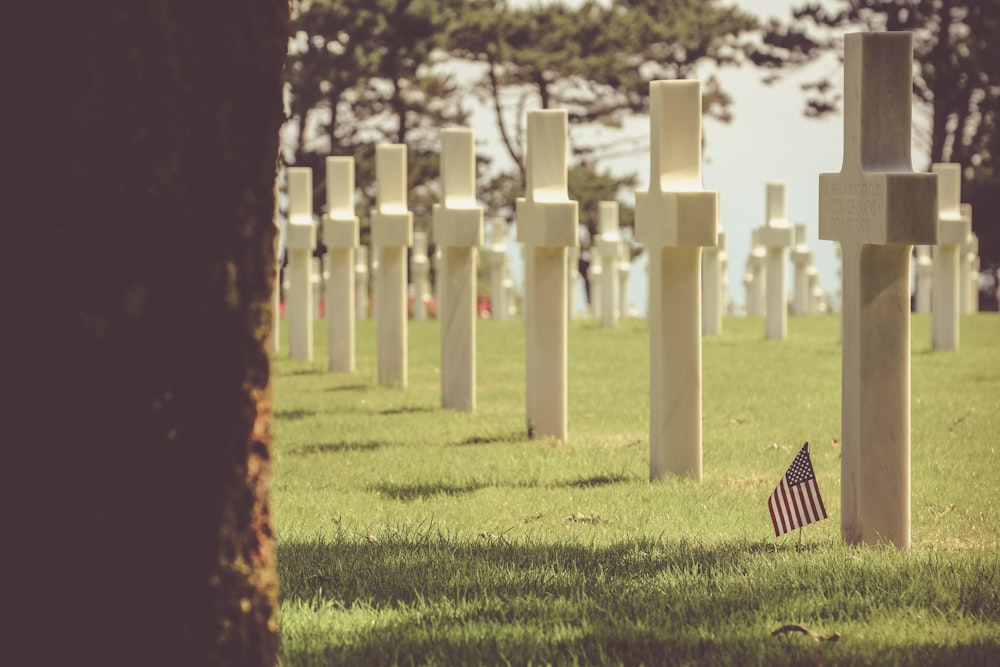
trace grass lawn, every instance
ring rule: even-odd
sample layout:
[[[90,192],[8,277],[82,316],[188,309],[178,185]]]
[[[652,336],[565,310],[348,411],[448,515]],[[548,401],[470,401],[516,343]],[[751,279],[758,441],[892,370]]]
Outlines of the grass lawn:
[[[527,439],[524,418],[524,329],[520,320],[478,323],[478,411],[473,415],[439,409],[439,325],[434,321],[409,322],[409,389],[384,389],[376,384],[375,323],[358,321],[356,375],[326,373],[325,322],[316,323],[316,361],[289,361],[286,342],[274,362],[275,450],[273,505],[277,532],[284,665],[465,664],[1000,664],[1000,315],[963,316],[959,353],[931,352],[929,315],[912,316],[912,549],[845,547],[839,539],[840,321],[832,317],[790,318],[787,342],[764,341],[761,318],[727,318],[721,336],[703,338],[704,481],[648,482],[648,334],[644,320],[628,320],[607,331],[590,321],[571,322],[569,341],[569,442]],[[776,540],[766,508],[767,498],[803,442],[807,440],[830,519]],[[789,623],[840,639],[817,643],[802,633],[771,634]]]

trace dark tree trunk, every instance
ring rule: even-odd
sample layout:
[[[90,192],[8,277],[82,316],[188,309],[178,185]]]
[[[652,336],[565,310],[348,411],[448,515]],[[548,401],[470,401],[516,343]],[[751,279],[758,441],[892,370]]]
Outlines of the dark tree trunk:
[[[6,664],[199,665],[273,665],[277,654],[276,587],[269,508],[270,432],[269,368],[266,347],[273,265],[274,182],[287,25],[287,0],[221,0],[191,3],[165,0],[97,1],[74,3],[16,3],[5,11],[4,113],[6,158],[0,194],[5,218],[0,272],[5,300],[0,334],[0,372],[4,385],[4,548],[7,632],[3,653]]]

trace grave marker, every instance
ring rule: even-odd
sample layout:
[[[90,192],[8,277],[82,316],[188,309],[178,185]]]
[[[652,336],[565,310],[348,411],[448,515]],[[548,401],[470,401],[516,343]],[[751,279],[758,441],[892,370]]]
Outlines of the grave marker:
[[[501,218],[495,218],[491,221],[490,230],[490,245],[488,251],[490,263],[491,295],[491,319],[502,320],[508,318],[508,305],[506,297],[506,290],[504,285],[505,273],[508,267],[506,238],[507,234],[507,222]]]
[[[441,403],[444,408],[472,411],[476,405],[476,346],[477,248],[482,242],[483,210],[477,205],[475,183],[476,175],[474,135],[471,129],[446,129],[441,131],[441,179],[442,201],[433,208],[435,242],[442,251],[442,273],[438,275],[443,301],[437,305],[441,327]]]
[[[721,278],[720,285],[720,298],[719,302],[720,314],[720,334],[721,332],[721,317],[732,314],[732,307],[729,286],[729,277],[728,272],[729,264],[727,248],[727,234],[725,230],[719,229],[717,233],[717,243],[720,249],[719,260]]]
[[[717,335],[721,333],[722,308],[722,274],[721,257],[724,252],[722,246],[725,241],[725,230],[718,229],[716,246],[707,246],[702,248],[702,333],[706,335]]]
[[[798,316],[809,314],[810,310],[809,305],[810,299],[808,277],[807,271],[812,259],[812,252],[807,243],[807,224],[797,222],[794,226],[794,243],[791,253],[791,258],[794,268],[793,291],[793,313]]]
[[[968,230],[960,212],[961,167],[956,163],[934,163],[931,168],[938,178],[937,201],[937,243],[932,253],[933,271],[931,307],[932,315],[932,347],[936,350],[959,350],[959,307],[960,287],[959,247],[964,243]]]
[[[590,261],[587,271],[590,298],[589,311],[589,316],[599,320],[603,311],[603,295],[601,287],[604,273],[602,256],[599,250],[601,239],[600,234],[596,234],[590,252]]]
[[[807,278],[809,301],[808,310],[809,314],[823,314],[823,310],[825,295],[823,289],[820,284],[819,272],[814,262],[814,258],[811,258],[809,267],[807,269]]]
[[[413,239],[413,226],[412,213],[407,210],[407,146],[400,144],[385,144],[376,146],[376,181],[377,193],[376,210],[372,212],[371,233],[377,261],[373,265],[373,276],[375,280],[375,314],[377,334],[377,350],[378,382],[385,386],[406,388],[408,379],[407,338],[408,334],[407,309],[407,281],[406,252]]]
[[[516,200],[517,236],[525,249],[526,394],[526,417],[529,434],[548,435],[565,442],[567,434],[567,248],[577,245],[578,203],[567,198],[567,146],[568,116],[566,110],[534,110],[527,113],[526,196]]]
[[[275,260],[275,270],[272,295],[272,329],[271,333],[272,343],[272,352],[276,354],[280,351],[280,330],[281,308],[281,274],[282,258],[285,248],[285,232],[275,216],[276,231],[274,240]]]
[[[619,297],[619,314],[621,318],[629,317],[633,317],[633,313],[628,296],[628,283],[631,270],[631,251],[628,245],[623,242],[619,247],[618,273],[619,287],[618,291]]]
[[[619,306],[616,289],[618,281],[617,266],[621,241],[619,233],[619,203],[615,201],[600,201],[599,206],[599,220],[600,236],[597,249],[602,259],[603,278],[599,287],[602,294],[601,327],[613,327],[618,316]]]
[[[579,260],[578,247],[572,246],[567,249],[567,312],[567,316],[570,321],[577,317],[576,310],[578,293],[577,289],[579,278]]]
[[[931,301],[933,266],[931,259],[931,247],[926,245],[918,245],[916,248],[916,266],[915,270],[916,282],[916,313],[931,313]]]
[[[427,319],[426,299],[428,295],[426,287],[429,268],[429,259],[427,253],[428,244],[426,232],[417,231],[413,232],[413,248],[410,261],[411,289],[413,293],[413,318],[418,321]]]
[[[312,360],[313,356],[313,287],[311,278],[312,254],[316,244],[316,227],[313,220],[312,205],[312,169],[307,167],[289,167],[287,171],[288,181],[289,214],[286,226],[286,241],[288,253],[288,272],[289,289],[286,293],[286,309],[289,332],[289,352],[290,358]]]
[[[766,248],[767,260],[766,273],[767,277],[765,329],[765,338],[771,340],[784,340],[787,335],[787,293],[785,263],[786,265],[786,250],[792,243],[793,233],[787,222],[787,183],[783,181],[774,181],[766,183],[766,211],[765,224],[760,230],[760,243]]]
[[[891,543],[903,549],[910,545],[910,358],[909,263],[911,244],[936,242],[934,218],[936,191],[935,175],[912,172],[911,139],[912,33],[854,33],[845,36],[845,85],[843,162],[840,173],[819,175],[819,238],[840,242],[843,277],[842,333],[841,534],[848,543]]]
[[[761,240],[762,227],[754,227],[752,231],[752,244],[748,262],[748,267],[752,276],[751,284],[752,290],[752,309],[748,305],[748,315],[759,316],[766,316],[767,251]]]
[[[359,224],[355,213],[355,174],[353,157],[326,157],[327,210],[323,225],[323,240],[327,248],[327,278],[325,288],[325,312],[328,330],[329,370],[337,372],[353,372],[355,368],[355,251],[359,238]]]
[[[444,301],[444,291],[445,281],[441,278],[445,275],[444,260],[444,254],[440,245],[435,242],[435,249],[433,255],[433,266],[435,279],[434,282],[434,299],[436,306],[436,317],[440,319],[442,304]]]
[[[355,281],[356,289],[355,293],[356,319],[361,320],[368,319],[369,272],[368,267],[368,247],[362,245],[357,248],[356,254],[355,275]]]
[[[959,248],[959,262],[960,314],[969,314],[973,312],[972,305],[972,295],[979,290],[973,288],[973,260],[979,248],[973,249],[973,240],[975,236],[971,231],[972,221],[972,205],[967,203],[961,203],[960,208],[961,216],[966,232],[965,238]]]
[[[323,275],[322,271],[323,267],[322,258],[313,256],[311,262],[311,272],[310,276],[312,299],[312,316],[314,320],[319,319],[323,319],[323,311],[321,307],[321,303],[323,295]]]
[[[636,237],[649,251],[650,312],[650,479],[659,481],[669,474],[690,476],[700,481],[702,476],[701,353],[701,247],[717,243],[718,194],[702,188],[701,159],[701,82],[681,80],[677,81],[655,81],[650,84],[651,162],[649,190],[636,193]]]

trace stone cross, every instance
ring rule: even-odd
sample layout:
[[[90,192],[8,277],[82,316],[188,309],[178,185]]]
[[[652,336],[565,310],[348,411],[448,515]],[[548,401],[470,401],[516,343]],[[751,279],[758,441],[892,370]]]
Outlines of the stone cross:
[[[375,282],[375,304],[378,380],[383,386],[405,388],[407,384],[408,365],[407,276],[406,253],[413,240],[413,214],[407,210],[407,146],[400,144],[385,144],[376,146],[376,185],[377,189],[376,208],[372,213],[371,231],[378,269],[373,266]]]
[[[589,316],[599,320],[603,309],[602,291],[601,286],[604,273],[603,264],[603,257],[599,251],[600,241],[600,234],[596,234],[594,238],[590,253],[590,262],[587,269],[587,276],[589,288],[590,304]]]
[[[623,318],[632,317],[632,312],[628,295],[628,286],[631,269],[631,250],[628,244],[624,243],[620,243],[619,257],[617,265],[619,285],[618,291],[619,297],[619,316]]]
[[[289,326],[289,353],[291,358],[313,360],[313,286],[311,280],[312,254],[316,244],[316,227],[313,220],[312,205],[312,169],[307,167],[291,167],[287,169],[288,183],[289,213],[286,228],[286,240],[288,252],[288,275],[290,288],[286,296],[286,309]]]
[[[428,244],[426,232],[416,230],[413,234],[413,248],[410,261],[411,288],[413,292],[413,319],[418,320],[427,320],[427,310],[426,303],[427,293],[426,286],[429,269]]]
[[[754,278],[753,273],[749,265],[749,256],[747,266],[743,275],[742,281],[744,289],[744,315],[749,316],[754,316],[755,290],[753,282]]]
[[[933,249],[932,312],[932,347],[936,350],[959,350],[959,324],[960,270],[959,251],[969,231],[961,215],[960,206],[961,170],[958,163],[934,163],[931,168],[938,178],[937,203],[937,246]]]
[[[978,253],[978,241],[975,234],[971,231],[972,221],[972,206],[968,203],[961,203],[960,210],[964,226],[968,230],[962,244],[959,248],[959,263],[960,275],[959,279],[960,293],[960,314],[969,314],[973,312],[972,300],[973,296],[978,296],[978,289],[976,285],[979,277],[973,275],[973,269],[974,259]]]
[[[476,408],[476,347],[477,249],[483,239],[483,212],[476,200],[476,164],[474,134],[471,129],[446,129],[441,131],[441,202],[433,207],[434,240],[442,252],[442,271],[437,280],[442,287],[442,302],[438,303],[438,315],[441,326],[441,403],[444,408],[471,411]]]
[[[525,247],[526,397],[526,419],[529,434],[550,436],[565,442],[567,437],[567,248],[578,244],[578,203],[568,199],[567,180],[567,149],[568,115],[566,110],[534,110],[528,112],[527,124],[526,179],[525,197],[516,199],[517,238]]]
[[[313,298],[312,307],[312,316],[314,320],[323,318],[324,317],[321,305],[323,297],[323,265],[321,257],[313,256],[311,263],[311,268],[310,280],[312,289],[311,290]]]
[[[649,190],[636,193],[636,239],[649,249],[650,283],[650,479],[659,481],[669,474],[690,476],[700,482],[702,475],[701,268],[701,247],[714,245],[717,239],[718,193],[702,189],[701,156],[701,86],[698,80],[652,81],[650,85],[651,161]]]
[[[602,327],[613,327],[618,316],[619,307],[616,291],[618,281],[617,266],[621,241],[619,233],[619,203],[615,201],[600,201],[599,206],[599,220],[600,238],[597,245],[597,250],[602,259],[603,274],[599,288],[602,294],[600,318]]]
[[[359,224],[354,212],[355,182],[354,157],[326,157],[326,172],[327,211],[323,223],[323,241],[327,248],[327,278],[325,286],[325,309],[328,331],[329,370],[337,372],[353,372],[355,368],[355,251],[359,238]]]
[[[491,319],[500,320],[507,319],[508,313],[508,307],[504,285],[505,272],[508,266],[507,235],[507,222],[501,218],[494,218],[491,222],[489,235],[490,243],[487,252],[489,258],[490,268]]]
[[[807,276],[808,314],[821,314],[823,309],[825,294],[820,283],[819,271],[816,265],[814,256],[812,256],[806,271]]]
[[[931,299],[933,268],[931,257],[931,247],[926,245],[917,245],[916,250],[916,260],[915,275],[916,285],[915,289],[916,295],[916,313],[931,313]]]
[[[766,209],[765,224],[760,230],[760,242],[767,250],[767,263],[766,272],[767,278],[765,328],[765,338],[769,340],[784,340],[787,335],[787,294],[785,265],[786,261],[786,249],[792,245],[793,233],[787,221],[787,183],[783,181],[774,181],[766,183]]]
[[[509,261],[505,263],[502,284],[503,303],[504,305],[503,318],[506,319],[517,314],[515,299],[515,283],[512,270]]]
[[[575,319],[577,315],[576,310],[578,296],[579,266],[579,251],[577,246],[572,246],[567,249],[567,316],[569,320]]]
[[[702,334],[707,335],[717,335],[721,333],[722,323],[722,280],[723,274],[720,255],[724,254],[725,231],[718,229],[716,245],[702,248]]]
[[[271,333],[272,343],[272,352],[276,354],[280,351],[281,289],[281,274],[282,258],[285,248],[285,232],[275,216],[275,223],[276,229],[274,243],[275,270],[272,295],[272,329]]]
[[[732,313],[729,286],[729,278],[728,273],[729,265],[729,261],[727,249],[727,232],[723,229],[719,229],[717,233],[717,243],[720,249],[718,260],[721,279],[719,287],[720,292],[719,305],[720,315],[719,331],[721,334],[721,318]]]
[[[767,250],[761,241],[762,233],[762,227],[757,227],[752,230],[752,243],[751,250],[748,260],[748,266],[752,276],[752,308],[748,305],[748,315],[759,316],[766,316]]]
[[[809,314],[809,303],[810,299],[807,270],[812,260],[812,252],[807,243],[807,224],[797,222],[794,226],[794,244],[791,251],[791,259],[794,267],[793,290],[793,313],[798,316]]]
[[[444,254],[442,248],[439,244],[435,243],[435,248],[432,260],[435,278],[434,285],[434,298],[436,305],[436,317],[440,318],[442,305],[444,302],[444,291],[445,281],[441,278],[445,275],[444,262]]]
[[[368,318],[369,273],[368,266],[368,247],[363,245],[358,247],[356,252],[355,275],[355,315],[357,320],[364,320]]]
[[[819,238],[839,242],[842,253],[842,323],[841,534],[849,543],[891,543],[902,549],[910,545],[910,361],[909,262],[912,243],[936,243],[935,221],[936,176],[912,172],[911,154],[912,33],[853,33],[845,36],[844,150],[841,172],[819,176]]]

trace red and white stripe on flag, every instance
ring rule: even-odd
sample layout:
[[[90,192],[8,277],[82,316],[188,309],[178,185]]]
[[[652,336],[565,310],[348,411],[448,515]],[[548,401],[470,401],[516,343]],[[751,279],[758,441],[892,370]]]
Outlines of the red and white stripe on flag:
[[[780,536],[792,530],[826,518],[827,515],[812,468],[808,452],[808,443],[805,444],[790,467],[768,499],[768,507],[776,537]]]

